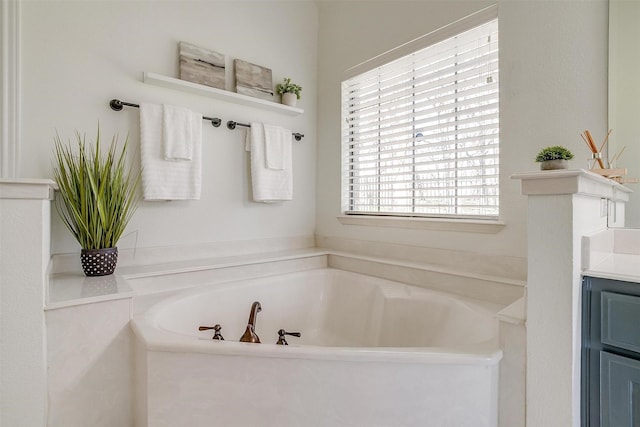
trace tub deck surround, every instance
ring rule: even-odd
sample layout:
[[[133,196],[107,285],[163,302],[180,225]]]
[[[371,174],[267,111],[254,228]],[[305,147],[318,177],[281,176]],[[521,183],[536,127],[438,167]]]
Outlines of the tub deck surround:
[[[44,316],[47,328],[46,357],[47,391],[48,408],[46,424],[26,424],[22,423],[8,424],[16,426],[79,427],[121,427],[133,426],[132,403],[135,398],[132,390],[133,364],[133,333],[129,328],[131,306],[129,299],[120,299],[45,311]]]
[[[387,426],[458,426],[497,427],[495,411],[496,406],[494,392],[497,388],[497,372],[495,367],[484,368],[470,365],[416,364],[356,363],[338,361],[248,357],[242,356],[217,356],[195,353],[152,352],[146,355],[146,376],[144,380],[152,392],[148,397],[151,408],[136,408],[138,419],[144,420],[140,425],[152,427],[187,425],[193,427],[202,427],[214,425],[240,427],[251,426],[308,427]],[[232,396],[241,396],[243,401],[229,402]]]
[[[499,426],[514,427],[518,426],[525,427],[525,396],[526,380],[525,376],[526,356],[526,302],[524,296],[497,313],[497,318],[500,322],[500,347],[503,352],[503,357],[500,363],[499,374]]]
[[[172,291],[242,278],[249,278],[328,266],[451,293],[497,304],[507,305],[521,297],[525,284],[523,280],[459,271],[451,268],[417,262],[407,262],[320,248],[308,248],[283,251],[169,262],[158,264],[118,267],[114,275],[97,278],[87,278],[79,271],[52,274],[48,277],[47,296],[45,309],[49,309]]]
[[[447,419],[445,413],[424,418],[422,424],[409,414],[428,407],[435,415],[440,408],[452,407],[452,401],[416,401],[417,396],[427,396],[451,377],[465,393],[457,403],[475,413],[493,408],[499,357],[494,344],[476,345],[465,348],[431,347],[428,355],[420,348],[390,346],[383,348],[310,345],[306,340],[313,337],[303,330],[303,337],[290,339],[286,354],[281,346],[274,346],[278,329],[296,330],[296,325],[278,324],[270,327],[266,321],[273,312],[271,303],[263,299],[263,311],[257,317],[258,334],[265,346],[258,349],[260,362],[255,364],[256,357],[240,354],[249,344],[230,342],[239,338],[224,321],[222,330],[228,354],[211,355],[211,336],[187,343],[179,333],[173,344],[182,350],[178,355],[166,350],[166,330],[160,341],[156,341],[152,332],[147,341],[133,339],[133,329],[124,326],[132,335],[132,339],[108,351],[130,351],[128,344],[143,348],[136,354],[137,366],[153,366],[143,371],[151,387],[159,392],[150,400],[145,397],[136,403],[144,406],[155,398],[168,398],[175,393],[163,385],[170,383],[177,384],[195,399],[196,394],[211,392],[207,387],[212,382],[221,386],[212,392],[222,403],[228,394],[243,391],[258,398],[254,413],[246,413],[246,425],[264,425],[264,420],[248,418],[265,410],[261,405],[268,401],[260,392],[272,397],[272,392],[261,386],[254,391],[233,367],[256,373],[255,381],[265,384],[274,379],[274,371],[292,385],[278,396],[282,405],[312,395],[317,403],[300,410],[298,421],[288,425],[303,425],[309,414],[327,415],[318,408],[331,406],[339,416],[330,425],[359,425],[353,417],[353,408],[364,403],[353,398],[363,393],[362,386],[349,385],[349,395],[336,401],[329,388],[346,386],[335,373],[343,369],[344,376],[368,384],[365,388],[382,400],[382,409],[399,396],[408,393],[403,413],[396,416],[412,418],[403,425],[427,425],[432,419]],[[58,273],[49,276],[45,314],[47,318],[78,310],[84,314],[72,340],[68,340],[65,350],[71,357],[82,357],[83,350],[75,345],[102,346],[103,342],[94,344],[95,334],[81,324],[92,324],[103,317],[91,318],[102,308],[118,308],[120,314],[128,318],[146,313],[153,306],[177,295],[227,287],[243,287],[246,281],[334,268],[364,272],[370,279],[377,275],[420,286],[419,290],[430,293],[429,288],[455,292],[486,312],[495,313],[523,295],[523,281],[460,271],[440,265],[431,265],[414,260],[404,262],[387,258],[320,248],[297,248],[289,250],[197,258],[165,262],[166,254],[155,264],[119,266],[113,277],[87,278],[79,271]],[[165,418],[176,425],[184,425],[183,420],[170,418],[184,413],[184,406],[171,412],[173,403],[167,400],[166,409],[137,415],[138,425],[164,425],[161,420]],[[69,389],[57,395],[56,414],[82,410],[88,406]],[[110,372],[95,368],[84,369],[78,378],[97,384],[131,368],[122,366]],[[222,358],[233,366],[222,374],[217,370],[202,370],[202,362],[212,366],[209,357]],[[76,321],[74,315],[68,314],[70,326],[59,322],[48,324],[52,332],[64,333]],[[326,376],[327,395],[303,386]],[[393,372],[383,374],[374,367],[393,361]],[[182,383],[178,377],[185,369],[200,373]],[[418,377],[423,378],[409,394],[404,382]],[[242,307],[239,321],[244,323],[252,299],[246,307]],[[308,351],[325,355],[310,364]],[[495,426],[491,421],[479,423],[468,421],[466,425]],[[215,413],[227,413],[228,407],[214,407]],[[365,425],[380,424],[373,415]],[[340,360],[333,360],[337,348],[341,349]],[[149,355],[141,361],[139,354],[147,351]],[[52,390],[58,390],[61,384],[51,383]],[[282,299],[297,301],[290,294]],[[466,383],[485,384],[478,388]],[[145,261],[154,257],[142,254]],[[281,425],[274,416],[272,424]],[[338,273],[351,274],[347,271],[334,270]],[[225,425],[234,425],[231,418]],[[202,415],[209,420],[211,413]],[[146,350],[147,343],[154,350]]]
[[[275,273],[297,268],[304,269],[326,265],[326,255],[324,251],[311,248],[276,252],[192,260],[139,266],[118,267],[113,275],[99,278],[89,278],[79,271],[59,273],[50,275],[48,283],[48,292],[45,309],[55,309],[63,307],[132,297],[146,294],[179,290],[222,280],[237,279],[248,273],[252,277],[274,272],[270,267],[275,265]]]
[[[132,297],[133,292],[125,277],[120,274],[113,274],[108,276],[94,277],[86,277],[82,272],[72,273],[56,274],[49,276],[48,281],[45,310],[49,310],[77,305],[128,298]]]
[[[354,256],[353,254],[330,252],[328,256],[328,266],[339,269],[381,278],[398,281],[408,284],[436,290],[505,306],[523,296],[525,281],[471,273],[463,272],[440,266],[428,266],[424,264],[413,262],[390,261],[377,258],[361,256]]]
[[[137,418],[149,426],[177,425],[210,426],[212,413],[218,425],[401,425],[405,426],[446,425],[485,427],[497,427],[498,371],[502,352],[498,346],[498,321],[494,318],[498,308],[438,292],[349,272],[323,268],[181,292],[132,319],[132,328],[136,337],[136,387],[141,396],[136,405]],[[263,344],[237,343],[246,325],[246,312],[254,300],[261,302],[262,310],[257,317],[256,330]],[[281,328],[302,332],[301,338],[291,338],[288,346],[276,346],[277,332]],[[225,341],[212,341],[210,331],[198,332],[198,325],[220,323]]]
[[[517,300],[503,309],[498,312],[496,316],[502,322],[503,322],[515,325],[520,325],[524,326],[526,321],[526,297],[523,297]]]
[[[527,258],[511,256],[507,254],[490,254],[468,251],[435,248],[405,244],[355,239],[331,236],[316,235],[315,241],[316,246],[330,250],[334,253],[343,253],[384,260],[422,265],[428,264],[431,269],[442,269],[460,274],[477,275],[501,278],[500,282],[506,279],[518,281],[521,285],[527,280]]]
[[[261,239],[167,246],[159,247],[133,248],[119,247],[118,270],[129,269],[135,274],[143,274],[167,271],[197,268],[210,264],[241,262],[257,257],[277,256],[302,252],[314,248],[314,236],[295,236],[293,237],[269,238]],[[56,254],[51,261],[51,273],[60,273],[80,271],[78,252],[70,254]]]

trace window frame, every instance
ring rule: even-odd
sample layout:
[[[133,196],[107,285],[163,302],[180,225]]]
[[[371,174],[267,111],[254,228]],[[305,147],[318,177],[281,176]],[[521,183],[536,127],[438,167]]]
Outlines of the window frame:
[[[497,215],[478,215],[438,214],[349,211],[349,202],[351,186],[348,177],[344,175],[348,166],[345,162],[345,142],[341,136],[341,172],[342,176],[341,187],[341,209],[342,215],[338,218],[342,224],[356,224],[370,225],[374,223],[380,225],[380,220],[395,224],[389,226],[406,228],[435,228],[432,226],[416,225],[411,222],[416,220],[424,224],[431,222],[435,224],[452,221],[467,224],[461,228],[467,229],[469,224],[474,224],[473,228],[484,228],[474,226],[486,222],[492,223],[490,231],[470,230],[480,232],[497,232],[504,224],[500,219],[500,181],[499,150],[497,167],[498,181],[498,211]],[[368,72],[401,58],[419,51],[439,42],[453,37],[459,34],[498,19],[498,5],[493,5],[441,28],[349,69],[343,74],[343,83],[351,78]],[[357,217],[370,217],[370,219],[359,221]],[[442,229],[441,225],[436,225],[435,229]],[[376,217],[374,221],[371,217]]]

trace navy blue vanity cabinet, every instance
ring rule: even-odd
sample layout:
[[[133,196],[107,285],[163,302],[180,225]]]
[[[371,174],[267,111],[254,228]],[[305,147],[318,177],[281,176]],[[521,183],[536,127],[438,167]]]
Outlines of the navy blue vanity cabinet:
[[[589,277],[583,278],[582,304],[582,427],[640,427],[640,284],[631,282]]]

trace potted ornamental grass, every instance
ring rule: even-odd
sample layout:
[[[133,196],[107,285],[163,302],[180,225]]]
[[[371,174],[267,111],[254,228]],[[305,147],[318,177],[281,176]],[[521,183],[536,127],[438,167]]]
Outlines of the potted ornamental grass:
[[[56,199],[56,208],[63,222],[81,246],[81,261],[84,273],[88,276],[102,276],[112,274],[116,266],[118,253],[116,245],[136,209],[138,200],[138,188],[140,184],[140,171],[134,172],[131,166],[126,166],[126,156],[129,138],[126,138],[121,150],[117,150],[117,136],[113,137],[109,147],[105,150],[101,146],[100,131],[98,127],[95,143],[88,143],[85,136],[75,132],[75,140],[64,143],[56,134],[53,164],[53,174],[59,190]]]
[[[294,83],[292,83],[290,78],[284,78],[283,83],[278,83],[276,86],[276,92],[282,96],[282,103],[289,106],[295,106],[297,102],[301,97],[302,87]]]
[[[541,170],[545,170],[568,169],[568,160],[571,160],[574,156],[572,152],[564,147],[560,146],[550,146],[541,150],[536,157],[535,161],[540,163]]]

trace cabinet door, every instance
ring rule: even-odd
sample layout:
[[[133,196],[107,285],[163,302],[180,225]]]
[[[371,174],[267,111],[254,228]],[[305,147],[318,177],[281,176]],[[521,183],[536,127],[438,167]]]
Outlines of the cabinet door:
[[[601,294],[602,329],[601,334],[602,343],[612,346],[621,348],[635,352],[640,353],[640,318],[640,297],[636,296],[603,291]]]
[[[600,399],[601,427],[640,427],[640,361],[635,360],[605,352],[600,352],[600,377],[601,391]]]

